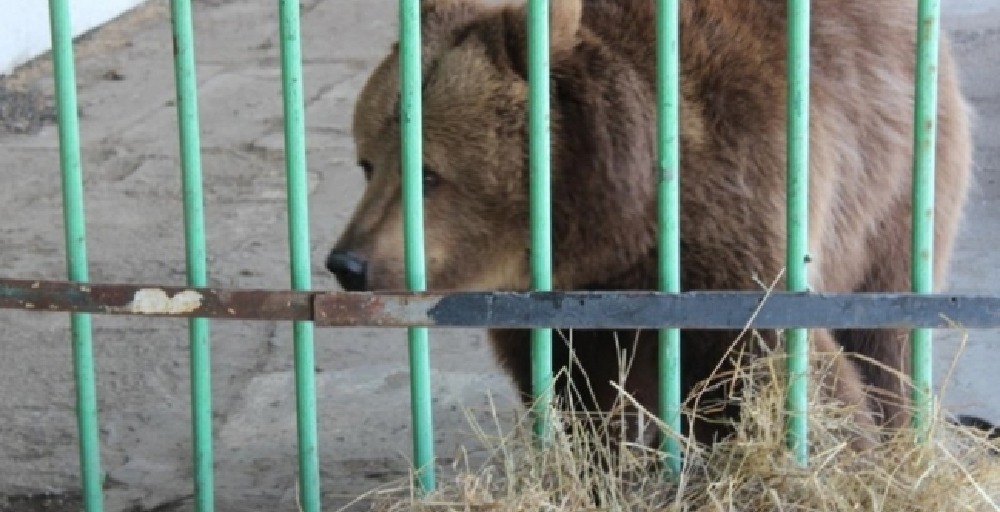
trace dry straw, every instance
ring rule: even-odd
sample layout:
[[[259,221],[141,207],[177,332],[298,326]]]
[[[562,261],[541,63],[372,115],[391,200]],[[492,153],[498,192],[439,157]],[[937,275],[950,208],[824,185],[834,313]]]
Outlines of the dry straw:
[[[707,447],[683,440],[685,469],[674,482],[655,470],[657,453],[624,439],[602,436],[624,413],[623,405],[639,409],[650,428],[662,427],[653,415],[643,409],[620,388],[616,410],[600,416],[553,410],[558,425],[554,440],[543,447],[533,439],[530,420],[519,413],[511,426],[491,405],[488,422],[479,421],[471,411],[466,412],[477,443],[487,448],[486,460],[474,465],[463,450],[435,492],[419,498],[406,481],[363,496],[379,512],[418,511],[599,511],[975,511],[1000,510],[1000,443],[979,430],[953,425],[937,407],[929,443],[920,444],[909,429],[890,433],[856,425],[848,408],[819,400],[823,378],[837,354],[813,354],[810,417],[811,454],[808,467],[799,467],[785,447],[783,429],[786,382],[784,357],[780,349],[742,362],[723,379],[740,381],[744,384],[732,399],[740,403],[742,415],[732,436]],[[855,452],[848,445],[849,438],[856,435],[889,437],[870,451]],[[611,470],[603,461],[616,460]],[[695,403],[694,398],[685,404],[688,411]],[[628,364],[623,364],[622,376],[627,373]]]

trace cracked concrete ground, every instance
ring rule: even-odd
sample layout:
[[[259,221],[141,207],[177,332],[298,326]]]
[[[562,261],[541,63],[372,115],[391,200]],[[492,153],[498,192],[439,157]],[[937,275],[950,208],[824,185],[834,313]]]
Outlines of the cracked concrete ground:
[[[91,278],[95,282],[183,284],[184,258],[169,20],[166,0],[154,0],[79,41],[77,55]],[[274,3],[245,0],[197,0],[195,4],[210,279],[211,286],[284,288],[288,286],[280,78]],[[189,400],[186,321],[166,319],[94,317],[94,346],[98,375],[102,452],[108,512],[190,509]],[[287,323],[218,321],[212,323],[217,510],[295,510],[295,436],[291,330]],[[410,438],[405,335],[402,330],[320,329],[315,332],[323,502],[333,510],[382,482],[406,477]],[[0,333],[5,357],[0,360],[0,510],[75,510],[78,470],[68,323],[65,315],[0,311]],[[396,34],[396,3],[389,0],[350,1],[308,0],[302,2],[314,287],[337,287],[321,266],[324,253],[345,222],[362,185],[348,134],[354,95]],[[43,57],[0,81],[0,156],[7,180],[0,190],[3,275],[58,280],[65,276],[56,132],[52,124],[50,63]],[[1000,292],[1000,267],[992,250],[1000,244],[1000,139],[1000,11],[987,0],[944,1],[945,25],[955,41],[966,90],[978,112],[976,181],[956,256],[951,289],[963,292]],[[510,385],[494,366],[480,330],[434,330],[432,356],[438,455],[446,459],[469,437],[463,407],[484,408],[488,392],[496,395],[501,410],[513,408]],[[972,331],[945,400],[951,407],[1000,420],[1000,405],[989,401],[998,385],[992,331]],[[956,335],[943,332],[937,339],[936,375],[941,381],[959,344]],[[29,497],[55,492],[47,505]]]

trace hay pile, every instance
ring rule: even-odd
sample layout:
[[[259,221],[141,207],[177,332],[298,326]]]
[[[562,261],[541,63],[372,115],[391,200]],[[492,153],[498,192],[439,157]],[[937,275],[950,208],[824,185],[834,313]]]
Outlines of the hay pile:
[[[454,475],[439,476],[438,491],[419,498],[407,482],[369,496],[377,511],[585,511],[589,510],[650,511],[964,511],[1000,510],[1000,458],[992,451],[1000,448],[998,441],[988,439],[984,432],[951,424],[938,409],[928,444],[917,443],[914,431],[902,431],[870,452],[852,452],[845,442],[845,433],[866,434],[852,421],[848,410],[812,400],[809,423],[811,444],[809,467],[799,467],[785,448],[783,431],[785,384],[783,355],[775,353],[739,368],[732,376],[746,382],[740,395],[732,398],[743,404],[743,417],[732,437],[710,447],[683,443],[685,462],[683,473],[675,482],[654,471],[656,454],[620,440],[600,442],[598,434],[608,419],[553,412],[555,418],[568,432],[558,429],[552,442],[544,447],[534,441],[529,420],[524,415],[504,433],[495,409],[492,425],[484,425],[469,414],[471,428],[490,454],[485,464],[475,467],[461,456],[452,468]],[[818,382],[832,355],[814,354],[811,396],[819,396]],[[614,453],[620,462],[613,471],[602,470],[597,457]],[[635,404],[623,392],[619,402]]]

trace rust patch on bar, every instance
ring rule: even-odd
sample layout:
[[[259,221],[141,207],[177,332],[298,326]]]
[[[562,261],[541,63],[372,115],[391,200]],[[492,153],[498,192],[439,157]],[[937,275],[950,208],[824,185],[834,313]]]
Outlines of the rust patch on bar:
[[[314,321],[317,326],[352,326],[363,325],[367,319],[369,321],[384,316],[385,305],[380,297],[373,295],[368,295],[364,297],[351,297],[352,293],[342,294],[323,294],[315,297],[313,306],[314,314]]]
[[[343,327],[358,326],[390,327],[433,326],[436,322],[427,314],[442,296],[419,293],[408,293],[402,296],[390,294],[383,295],[355,292],[343,293],[323,293],[315,295],[313,304],[314,322],[321,327],[339,326]]]

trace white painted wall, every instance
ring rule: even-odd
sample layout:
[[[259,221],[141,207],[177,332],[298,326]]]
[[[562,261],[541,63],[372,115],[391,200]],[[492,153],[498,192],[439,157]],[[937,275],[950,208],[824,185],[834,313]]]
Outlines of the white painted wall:
[[[994,10],[1000,10],[1000,1],[996,0],[943,0],[941,5],[942,7],[942,12],[947,14],[974,15],[982,14]]]
[[[0,69],[0,74],[5,74],[17,66],[49,50],[51,46],[48,13],[48,2],[44,0],[0,0]],[[69,0],[70,15],[74,37],[100,25],[146,0]]]
[[[0,0],[0,71],[0,75],[7,73],[17,66],[49,50],[50,40],[48,13],[48,2],[44,0]],[[102,24],[146,0],[69,0],[74,37]],[[1000,0],[943,0],[943,10],[958,14],[977,14],[1000,7]]]

